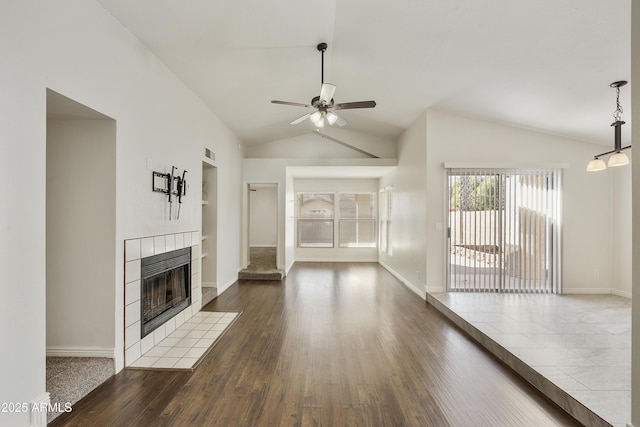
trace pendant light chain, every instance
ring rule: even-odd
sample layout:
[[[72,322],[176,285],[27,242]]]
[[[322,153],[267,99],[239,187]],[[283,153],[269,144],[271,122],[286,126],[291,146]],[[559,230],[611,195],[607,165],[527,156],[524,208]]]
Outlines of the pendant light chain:
[[[623,109],[621,105],[619,100],[620,92],[620,86],[616,87],[616,109],[613,116],[616,122],[621,121],[621,114],[623,113]]]

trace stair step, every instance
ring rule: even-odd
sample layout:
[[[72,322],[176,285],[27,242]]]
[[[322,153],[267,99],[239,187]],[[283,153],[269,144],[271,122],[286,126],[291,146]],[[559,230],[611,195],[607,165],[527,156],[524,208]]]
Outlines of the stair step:
[[[255,280],[276,281],[281,281],[284,277],[284,271],[280,269],[276,270],[263,270],[265,271],[247,270],[246,269],[239,272],[238,277],[239,280]]]

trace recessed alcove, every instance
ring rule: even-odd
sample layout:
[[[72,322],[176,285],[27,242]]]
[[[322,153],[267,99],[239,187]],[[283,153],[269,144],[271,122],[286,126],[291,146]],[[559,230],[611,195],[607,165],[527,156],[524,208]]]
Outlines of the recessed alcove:
[[[46,181],[46,337],[47,357],[56,357],[58,367],[66,360],[76,363],[84,358],[104,358],[114,374],[113,362],[115,343],[115,298],[113,290],[115,285],[116,187],[116,121],[90,108],[51,90],[47,90]],[[78,383],[79,379],[74,383],[48,372],[47,378],[64,380],[66,389],[83,390],[78,396],[63,393],[59,396],[52,392],[51,402],[56,403],[64,394],[65,401],[76,401],[91,390]],[[47,381],[47,391],[60,390],[59,385]]]

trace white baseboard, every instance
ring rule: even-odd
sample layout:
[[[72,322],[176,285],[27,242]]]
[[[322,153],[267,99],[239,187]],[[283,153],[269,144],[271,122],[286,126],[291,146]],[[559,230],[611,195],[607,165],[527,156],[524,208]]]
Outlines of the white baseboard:
[[[612,293],[612,290],[609,288],[563,288],[561,293],[566,295],[573,294],[597,294],[601,295],[605,294],[607,295]]]
[[[48,408],[50,404],[50,392],[46,392],[32,400],[30,404],[30,414],[29,427],[47,427],[47,416]]]
[[[628,292],[615,289],[611,289],[611,294],[623,297],[630,299],[632,299],[632,292]]]
[[[296,258],[295,262],[349,262],[353,263],[362,262],[371,262],[378,263],[378,257],[372,258],[319,258],[315,257],[313,258]]]
[[[426,301],[426,293],[421,291],[420,291],[419,287],[407,280],[401,275],[394,270],[389,266],[382,261],[379,260],[378,263],[391,273],[395,277],[405,285],[408,289],[412,291]]]
[[[446,291],[445,287],[427,286],[425,286],[425,292],[428,293],[442,293]]]
[[[114,349],[110,348],[86,347],[46,347],[46,356],[55,357],[85,357],[108,358],[114,358]]]
[[[234,278],[230,280],[226,283],[224,285],[217,287],[217,295],[219,296],[232,285],[237,282],[237,277]],[[238,272],[241,271],[240,269]]]
[[[285,269],[285,275],[288,275],[295,262],[296,261],[292,261]]]
[[[627,298],[632,299],[632,292],[623,291],[615,289],[609,288],[563,288],[562,293],[566,295],[572,294],[599,295],[609,295],[609,294]]]

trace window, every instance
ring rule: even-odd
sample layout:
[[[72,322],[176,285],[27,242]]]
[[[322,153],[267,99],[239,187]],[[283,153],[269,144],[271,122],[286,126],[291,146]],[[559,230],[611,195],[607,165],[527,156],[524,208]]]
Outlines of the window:
[[[343,193],[339,195],[339,247],[375,247],[375,193]]]
[[[298,193],[298,218],[297,223],[298,247],[317,248],[334,248],[336,239],[340,248],[376,247],[376,193],[348,193]]]
[[[331,193],[300,193],[298,196],[298,247],[334,247],[334,225],[335,195]]]
[[[391,237],[392,229],[392,186],[388,186],[380,190],[380,222],[379,226],[380,232],[380,236],[379,243],[380,251],[389,255],[392,255]]]

